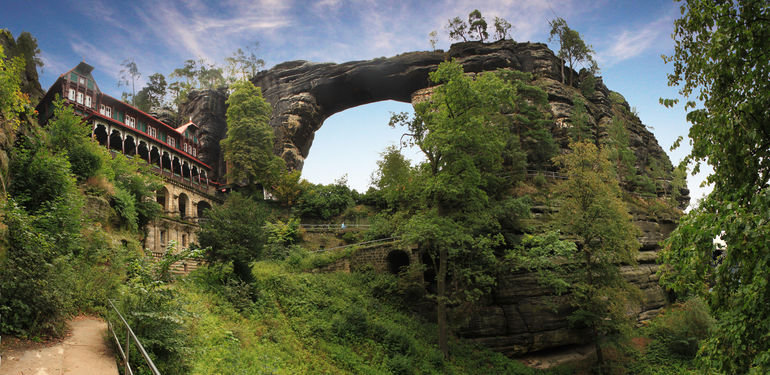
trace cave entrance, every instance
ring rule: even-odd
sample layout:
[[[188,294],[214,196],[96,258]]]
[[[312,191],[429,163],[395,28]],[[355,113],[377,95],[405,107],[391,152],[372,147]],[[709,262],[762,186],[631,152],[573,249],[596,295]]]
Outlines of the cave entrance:
[[[391,274],[398,274],[405,269],[410,265],[410,257],[408,253],[402,250],[394,250],[389,252],[386,259],[388,265],[388,269]]]
[[[412,104],[389,100],[354,107],[334,114],[324,121],[322,126],[315,132],[312,146],[302,168],[302,176],[310,182],[322,184],[331,184],[341,177],[347,175],[348,187],[364,194],[370,185],[372,173],[377,169],[377,161],[382,159],[381,153],[390,145],[399,145],[402,134],[408,132],[403,128],[392,128],[387,125],[392,113],[406,112],[413,114]],[[423,161],[422,155],[416,147],[401,149],[407,159]]]

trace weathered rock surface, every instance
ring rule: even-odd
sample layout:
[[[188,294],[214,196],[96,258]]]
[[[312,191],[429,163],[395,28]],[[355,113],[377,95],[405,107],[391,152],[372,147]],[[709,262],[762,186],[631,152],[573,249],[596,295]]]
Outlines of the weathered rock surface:
[[[313,63],[305,61],[292,61],[279,64],[269,70],[261,72],[251,80],[262,89],[263,95],[275,110],[271,122],[276,134],[276,150],[292,168],[301,169],[312,143],[315,131],[319,129],[325,119],[338,112],[360,105],[389,99],[404,102],[410,102],[415,91],[431,86],[427,75],[446,59],[456,59],[464,68],[466,72],[479,72],[507,68],[520,70],[555,79],[559,78],[558,61],[546,45],[538,43],[516,43],[508,40],[489,44],[471,42],[454,44],[447,53],[442,51],[405,53],[393,57],[339,64],[329,63]]]
[[[226,123],[226,107],[227,91],[223,88],[218,90],[193,91],[188,94],[188,100],[180,109],[182,124],[191,121],[200,126],[200,142],[201,146],[198,158],[213,168],[213,178],[217,179],[223,175],[225,171],[224,160],[219,141],[226,137],[227,128]]]
[[[629,131],[630,145],[637,158],[636,167],[642,175],[660,180],[661,186],[670,186],[672,165],[651,133],[620,96],[611,92],[598,77],[593,92],[583,93],[576,87],[588,77],[586,72],[576,73],[574,86],[561,84],[560,61],[545,44],[502,41],[489,44],[474,42],[454,44],[448,52],[411,52],[392,57],[338,64],[301,61],[285,62],[259,74],[251,80],[262,89],[263,95],[274,108],[271,124],[276,134],[276,151],[292,168],[301,169],[313,141],[314,134],[331,115],[355,106],[388,99],[406,102],[414,102],[428,97],[432,91],[428,76],[443,60],[453,59],[462,64],[466,72],[472,73],[507,68],[533,73],[537,83],[548,95],[553,124],[551,129],[555,139],[562,147],[566,147],[575,98],[580,97],[585,103],[588,122],[598,138],[606,137],[608,127],[614,117],[621,118]],[[517,273],[502,278],[494,292],[458,333],[509,355],[525,353],[584,342],[587,336],[579,330],[569,328],[566,317],[572,312],[566,296],[554,296],[550,290],[539,285],[535,274]],[[654,212],[642,203],[632,207],[633,220],[640,229],[639,267],[623,267],[623,274],[641,289],[644,299],[634,313],[642,320],[651,318],[666,302],[666,295],[657,282],[655,261],[660,242],[674,229],[678,214]],[[190,116],[204,130],[204,161],[224,171],[217,142],[225,136],[225,93],[220,91],[206,91],[191,94],[190,101],[182,110],[183,118]],[[532,210],[536,220],[548,220],[554,209],[545,205]],[[651,170],[654,163],[664,171],[655,178]],[[682,190],[681,203],[689,201],[687,190]]]

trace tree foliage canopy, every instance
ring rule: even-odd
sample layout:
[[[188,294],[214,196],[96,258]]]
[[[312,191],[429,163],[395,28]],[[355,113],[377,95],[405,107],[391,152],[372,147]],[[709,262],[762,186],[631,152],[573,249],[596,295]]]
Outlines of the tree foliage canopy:
[[[227,136],[222,142],[225,158],[231,165],[227,172],[230,179],[237,183],[242,183],[250,186],[259,183],[268,186],[275,180],[284,166],[282,160],[273,154],[273,131],[269,124],[272,108],[262,97],[261,90],[248,81],[239,81],[232,85],[232,92],[226,102],[228,106],[226,116],[228,127]]]
[[[598,149],[593,143],[571,143],[571,152],[555,158],[568,178],[558,187],[562,197],[558,218],[565,235],[572,236],[577,240],[576,254],[567,258],[575,261],[569,268],[573,306],[577,309],[570,318],[572,322],[590,329],[595,343],[599,362],[603,362],[600,338],[630,326],[630,317],[627,313],[629,306],[634,304],[634,297],[638,297],[639,290],[622,277],[619,264],[636,264],[636,255],[639,245],[636,236],[638,231],[632,223],[628,210],[620,196],[620,189],[608,158],[607,149]]]
[[[411,193],[411,206],[404,208],[409,214],[407,219],[400,223],[398,232],[408,241],[416,244],[432,261],[433,268],[436,272],[436,291],[434,296],[437,306],[439,347],[447,355],[447,306],[477,299],[493,284],[497,260],[494,250],[504,242],[504,236],[500,232],[500,219],[493,208],[501,190],[512,183],[513,174],[505,174],[503,153],[509,145],[506,141],[509,128],[500,125],[502,109],[515,102],[516,90],[496,73],[484,73],[472,79],[464,75],[462,67],[454,62],[444,62],[429,76],[433,82],[439,84],[429,99],[415,105],[415,116],[411,118],[404,114],[392,116],[391,125],[400,124],[408,128],[411,143],[417,146],[427,159],[407,174],[404,169],[409,167],[391,151],[381,165],[382,172],[378,182],[397,188],[402,187]],[[518,152],[519,158],[523,159],[525,154]]]
[[[770,4],[761,0],[739,0],[727,2],[684,1],[681,5],[682,17],[675,21],[674,54],[663,59],[673,65],[673,72],[669,76],[669,85],[678,86],[683,97],[703,103],[701,108],[693,101],[688,101],[684,108],[691,109],[686,118],[692,124],[689,134],[692,150],[684,162],[694,163],[696,172],[701,163],[706,163],[714,169],[707,179],[714,187],[712,193],[684,218],[667,242],[661,260],[667,264],[661,280],[679,293],[696,293],[704,295],[717,321],[717,328],[701,349],[702,363],[713,371],[732,374],[763,373],[770,371],[770,344],[765,327],[770,326],[770,287],[770,251],[767,246],[770,227],[767,217],[770,205],[770,86]],[[713,238],[719,234],[728,247],[720,266],[712,266],[714,251]],[[676,100],[661,100],[665,105],[673,105]]]
[[[594,71],[598,70],[596,63],[593,58],[594,51],[591,45],[585,43],[578,32],[568,27],[567,23],[563,18],[559,17],[549,22],[551,28],[549,41],[555,38],[559,41],[559,45],[558,56],[563,59],[569,65],[570,71],[570,80],[569,84],[573,85],[573,71],[576,64],[583,62],[589,64],[589,70]],[[562,67],[562,83],[565,83],[565,75]]]

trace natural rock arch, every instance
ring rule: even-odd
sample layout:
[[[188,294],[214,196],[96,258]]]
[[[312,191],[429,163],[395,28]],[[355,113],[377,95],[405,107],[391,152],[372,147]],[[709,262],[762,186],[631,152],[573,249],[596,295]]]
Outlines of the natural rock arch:
[[[453,58],[462,65],[466,72],[479,72],[508,68],[534,73],[556,79],[560,78],[559,61],[544,43],[518,43],[507,40],[489,44],[471,42],[452,45],[449,51],[419,52],[404,53],[393,57],[343,63],[313,63],[305,61],[292,61],[279,64],[269,70],[261,72],[251,80],[256,86],[261,87],[263,96],[273,107],[273,115],[270,123],[276,134],[275,151],[286,161],[289,168],[301,169],[314,139],[314,134],[331,115],[356,106],[386,100],[411,102],[414,93],[430,86],[428,73],[435,70],[440,63]]]

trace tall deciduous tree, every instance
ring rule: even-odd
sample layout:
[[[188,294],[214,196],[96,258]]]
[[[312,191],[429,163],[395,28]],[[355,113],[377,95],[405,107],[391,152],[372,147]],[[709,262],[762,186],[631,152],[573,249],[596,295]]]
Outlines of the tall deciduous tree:
[[[559,47],[558,56],[564,60],[569,66],[570,70],[570,80],[569,84],[573,85],[573,73],[575,64],[582,63],[587,63],[590,71],[595,71],[599,69],[595,62],[592,54],[595,53],[592,46],[585,43],[578,32],[568,27],[567,23],[564,19],[559,17],[549,22],[551,28],[549,42],[555,38],[559,41]],[[564,67],[562,64],[562,84],[566,81],[564,71]]]
[[[165,78],[161,73],[156,73],[148,76],[149,81],[145,87],[136,94],[135,101],[135,105],[140,109],[144,111],[151,111],[159,108],[163,105],[167,87],[167,83]]]
[[[717,323],[711,338],[703,344],[700,355],[704,365],[716,373],[743,374],[770,373],[770,343],[766,327],[770,326],[770,251],[767,240],[770,236],[770,222],[766,219],[770,208],[770,61],[770,7],[764,0],[737,0],[726,2],[683,1],[681,7],[682,17],[674,22],[674,54],[663,59],[673,64],[673,72],[669,76],[669,84],[678,87],[685,98],[696,97],[703,105],[697,110],[695,102],[688,102],[684,109],[694,109],[686,116],[691,125],[689,133],[692,150],[685,161],[694,164],[696,172],[702,162],[714,169],[707,179],[715,187],[708,198],[686,216],[667,242],[661,260],[667,264],[661,280],[676,291],[705,295]],[[728,247],[720,266],[712,267],[714,249],[713,238],[719,234]],[[662,100],[667,105],[673,105],[674,100]]]
[[[258,57],[256,52],[260,43],[256,42],[243,49],[239,48],[230,56],[225,59],[228,76],[228,81],[234,81],[240,79],[248,80],[249,78],[254,77],[265,64],[264,60]]]
[[[251,281],[252,275],[248,263],[259,259],[262,255],[266,240],[265,225],[268,212],[255,200],[235,192],[229,195],[224,204],[215,207],[207,212],[207,220],[201,224],[201,230],[198,237],[201,246],[206,248],[206,258],[211,262],[232,263],[233,273],[243,281]]]
[[[239,81],[231,86],[232,92],[226,102],[228,106],[226,117],[228,129],[226,138],[222,141],[225,159],[229,164],[227,174],[230,181],[252,187],[257,183],[267,187],[274,181],[284,166],[283,161],[273,153],[273,131],[269,124],[272,108],[262,97],[260,88],[256,87],[249,81]]]
[[[595,344],[598,362],[603,366],[604,360],[601,344],[601,337],[622,330],[623,326],[629,324],[628,307],[638,295],[638,289],[622,277],[619,266],[623,264],[635,264],[639,244],[636,238],[637,229],[633,225],[627,209],[620,196],[620,189],[613,173],[606,150],[599,150],[593,143],[570,143],[571,152],[554,158],[561,166],[562,172],[569,178],[558,187],[562,197],[558,216],[561,227],[566,235],[573,236],[577,243],[576,254],[568,258],[575,261],[569,269],[569,278],[572,283],[570,290],[573,306],[577,309],[569,319],[575,324],[589,329]]]
[[[133,58],[129,58],[124,60],[121,64],[123,68],[120,72],[121,76],[118,82],[118,86],[128,86],[130,82],[132,90],[131,95],[131,100],[132,104],[135,104],[135,81],[142,76]]]
[[[468,31],[468,25],[459,17],[454,17],[448,21],[447,30],[448,28],[450,39],[461,40],[467,42],[466,34]]]
[[[437,307],[438,343],[443,353],[448,356],[448,306],[477,298],[487,291],[494,281],[493,272],[498,263],[493,250],[504,240],[499,233],[499,223],[493,212],[494,200],[502,186],[493,182],[503,171],[503,152],[506,146],[505,128],[496,123],[502,106],[510,100],[515,90],[496,74],[486,73],[472,79],[465,76],[461,66],[454,62],[444,62],[429,76],[433,82],[439,84],[430,99],[415,105],[415,114],[412,119],[403,114],[391,118],[391,125],[400,124],[407,125],[411,141],[424,154],[426,161],[419,165],[410,184],[417,187],[409,219],[401,223],[399,231],[407,241],[417,244],[430,259],[436,274],[435,302]]]
[[[510,38],[509,31],[511,30],[512,26],[508,21],[503,18],[496,16],[494,20],[495,33],[495,37],[498,41]]]

